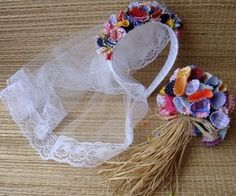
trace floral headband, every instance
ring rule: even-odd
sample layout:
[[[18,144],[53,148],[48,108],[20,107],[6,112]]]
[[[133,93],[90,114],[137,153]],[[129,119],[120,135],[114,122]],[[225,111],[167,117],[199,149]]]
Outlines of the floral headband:
[[[183,27],[183,25],[180,18],[166,7],[158,2],[154,1],[150,1],[144,2],[140,1],[138,2],[132,2],[128,7],[127,11],[121,10],[118,15],[112,14],[109,18],[108,22],[104,24],[104,28],[97,36],[96,42],[97,48],[97,53],[104,55],[106,60],[111,60],[113,52],[113,49],[117,44],[121,38],[125,36],[128,32],[141,25],[148,22],[153,21],[158,21],[169,26],[176,34],[178,38]]]

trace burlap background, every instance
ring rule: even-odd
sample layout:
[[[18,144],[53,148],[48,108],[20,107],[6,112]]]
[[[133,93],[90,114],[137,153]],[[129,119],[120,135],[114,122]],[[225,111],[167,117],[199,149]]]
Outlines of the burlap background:
[[[92,1],[86,0],[54,0],[41,1],[19,0],[8,1],[0,0],[0,88],[5,86],[5,80],[25,63],[29,61],[49,44],[67,35],[78,32],[83,29],[105,21],[108,15],[127,6],[127,0],[96,0]],[[30,146],[1,104],[0,109],[0,195],[51,195],[106,196],[111,195],[106,186],[102,186],[99,182],[99,178],[95,174],[98,169],[79,169],[63,164],[59,164],[52,161],[43,161]],[[167,0],[164,2],[179,14],[185,23],[184,34],[180,46],[180,52],[175,67],[191,64],[197,64],[219,76],[228,83],[229,87],[234,94],[236,93],[236,32],[236,0]],[[193,140],[189,146],[180,179],[180,189],[178,195],[236,195],[236,120],[235,111],[231,128],[224,143],[220,147],[210,148],[202,147],[197,139]],[[158,65],[164,61],[165,53],[157,61],[137,74],[137,78],[147,84],[159,69]],[[149,133],[148,129],[142,129],[140,125],[135,131],[135,142],[144,141]],[[154,195],[167,195],[167,192],[158,192]],[[150,99],[150,103],[154,104],[154,99]]]

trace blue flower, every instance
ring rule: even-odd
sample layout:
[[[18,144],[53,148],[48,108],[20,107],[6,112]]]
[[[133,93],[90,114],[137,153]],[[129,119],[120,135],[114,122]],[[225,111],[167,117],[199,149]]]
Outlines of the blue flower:
[[[139,26],[141,23],[138,22],[134,17],[127,15],[126,14],[126,19],[129,20],[130,24],[132,24],[135,28],[135,26]]]

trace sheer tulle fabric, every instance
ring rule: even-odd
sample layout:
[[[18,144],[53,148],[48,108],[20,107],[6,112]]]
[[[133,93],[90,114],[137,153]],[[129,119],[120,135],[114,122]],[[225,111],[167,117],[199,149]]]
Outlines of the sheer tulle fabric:
[[[53,46],[50,53],[43,55],[26,65],[9,78],[7,83],[7,87],[0,92],[0,98],[6,106],[14,120],[28,139],[31,144],[39,153],[42,158],[46,160],[53,160],[73,165],[79,167],[94,167],[124,151],[133,141],[133,128],[145,115],[148,109],[147,98],[169,71],[175,60],[178,49],[178,43],[173,31],[168,27],[157,22],[150,22],[136,28],[121,40],[115,48],[112,61],[107,61],[100,55],[96,54],[94,39],[94,35],[101,27],[92,28]],[[158,54],[162,51],[171,39],[171,45],[170,54],[164,67],[148,89],[146,88],[132,77],[132,72],[143,67],[155,59]],[[120,141],[111,143],[104,132],[111,134],[119,131],[124,133],[124,138]],[[76,133],[80,131],[84,133],[90,133],[91,137],[85,141],[79,138],[74,138],[69,133]],[[91,122],[97,122],[92,126]],[[101,132],[101,137],[97,134]]]

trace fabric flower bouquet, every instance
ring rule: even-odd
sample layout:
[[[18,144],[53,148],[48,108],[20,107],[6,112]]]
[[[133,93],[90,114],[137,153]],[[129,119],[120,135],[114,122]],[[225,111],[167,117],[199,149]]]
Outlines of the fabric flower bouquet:
[[[226,84],[222,82],[219,78],[211,74],[196,66],[188,66],[181,69],[177,69],[171,77],[169,83],[163,87],[157,96],[157,102],[159,110],[160,115],[166,117],[174,117],[178,115],[183,115],[188,116],[199,119],[205,120],[212,125],[210,131],[199,122],[193,126],[192,135],[195,136],[202,136],[202,143],[208,146],[213,146],[221,143],[224,139],[228,129],[230,120],[229,116],[232,112],[234,107],[234,98],[228,91]]]
[[[115,181],[120,183],[117,189],[118,192],[128,193],[131,195],[152,195],[156,188],[161,187],[172,187],[174,179],[178,179],[178,175],[180,171],[183,156],[188,144],[193,136],[198,136],[202,137],[201,142],[205,145],[210,147],[220,144],[225,138],[230,122],[230,115],[234,108],[234,98],[229,92],[225,83],[215,76],[196,66],[191,65],[180,69],[177,69],[171,77],[168,83],[161,89],[156,98],[157,102],[158,111],[157,115],[161,118],[167,120],[164,124],[156,128],[153,132],[153,138],[143,143],[130,148],[118,158],[118,162],[108,162],[106,166],[100,173],[104,175],[104,182],[111,182]]]

